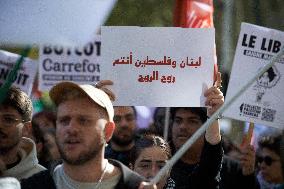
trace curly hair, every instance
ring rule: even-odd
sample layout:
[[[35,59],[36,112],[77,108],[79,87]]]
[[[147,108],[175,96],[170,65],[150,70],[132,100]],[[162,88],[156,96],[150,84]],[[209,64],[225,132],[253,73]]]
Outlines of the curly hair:
[[[266,148],[267,148],[272,151],[276,153],[276,154],[280,156],[280,147],[281,139],[281,135],[277,135],[273,136],[274,135],[270,135],[268,136],[264,136],[259,139],[258,144],[261,149]]]

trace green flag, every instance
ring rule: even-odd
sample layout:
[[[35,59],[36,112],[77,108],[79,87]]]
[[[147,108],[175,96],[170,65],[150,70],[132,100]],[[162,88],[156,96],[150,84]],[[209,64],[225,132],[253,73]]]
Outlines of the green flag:
[[[20,57],[17,61],[11,72],[9,74],[6,80],[2,86],[1,85],[0,92],[0,105],[4,100],[5,98],[7,93],[13,82],[15,77],[16,77],[17,73],[21,66],[24,59],[28,54],[30,52],[31,48],[32,47],[28,46],[23,51]]]

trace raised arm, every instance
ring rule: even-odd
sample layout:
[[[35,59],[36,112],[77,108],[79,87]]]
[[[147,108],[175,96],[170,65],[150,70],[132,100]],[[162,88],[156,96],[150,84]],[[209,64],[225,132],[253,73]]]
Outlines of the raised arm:
[[[208,106],[207,111],[207,113],[208,117],[209,117],[214,114],[217,109],[222,106],[224,102],[224,98],[223,94],[220,89],[222,80],[221,79],[221,74],[222,73],[218,72],[217,77],[217,79],[213,86],[206,91],[205,91],[204,95],[206,98],[206,100],[205,105]],[[218,120],[216,120],[212,125],[207,128],[205,136],[207,142],[208,142],[213,145],[218,144],[221,140],[220,129]]]

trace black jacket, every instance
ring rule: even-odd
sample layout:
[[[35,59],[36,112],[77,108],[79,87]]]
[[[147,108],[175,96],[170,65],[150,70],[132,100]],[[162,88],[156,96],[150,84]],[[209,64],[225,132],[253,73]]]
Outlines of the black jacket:
[[[260,187],[256,177],[255,174],[247,175],[249,176],[244,176],[242,173],[242,169],[240,164],[238,161],[234,160],[227,156],[224,156],[222,165],[221,174],[221,178],[220,189],[259,189]]]
[[[200,159],[200,162],[197,164],[187,164],[180,160],[174,165],[171,171],[171,177],[175,182],[177,189],[218,189],[220,182],[220,174],[223,152],[222,146],[221,142],[215,145],[212,145],[205,141],[205,142]]]
[[[40,172],[28,178],[21,181],[21,189],[39,189],[37,188],[44,189],[56,189],[56,187],[54,181],[52,177],[52,172],[46,170],[41,172]],[[117,167],[119,167],[122,174],[120,179],[116,187],[114,188],[119,189],[133,189],[138,188],[140,184],[143,180],[143,177],[134,172],[120,162],[113,160],[109,160],[110,163]]]

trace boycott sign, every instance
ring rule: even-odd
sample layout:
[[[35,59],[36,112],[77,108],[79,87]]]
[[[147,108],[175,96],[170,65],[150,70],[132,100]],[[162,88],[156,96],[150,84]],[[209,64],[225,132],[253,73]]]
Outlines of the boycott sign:
[[[39,90],[45,91],[50,89],[52,86],[61,81],[70,81],[75,82],[79,84],[94,84],[100,80],[100,65],[101,49],[101,45],[100,36],[96,36],[95,40],[88,43],[85,46],[78,48],[65,47],[61,46],[44,45],[40,47],[39,70]]]
[[[203,95],[205,89],[209,88],[213,83],[214,51],[214,29],[204,29],[151,27],[147,28],[139,27],[102,27],[102,55],[103,59],[102,70],[102,78],[114,81],[112,89],[117,97],[114,105],[140,105],[166,107],[169,106],[204,106],[205,98]]]
[[[277,62],[255,81],[252,86],[247,89],[229,108],[228,110],[224,112],[224,116],[245,121],[248,121],[274,127],[283,128],[284,122],[284,102],[281,97],[284,93],[284,80],[283,76],[284,70],[284,57],[281,57],[279,61]],[[240,88],[244,83],[262,67],[269,62],[269,61],[275,54],[279,52],[284,43],[284,32],[253,25],[251,24],[243,23],[241,29],[229,83],[226,99],[230,99]]]
[[[33,60],[28,58],[24,58],[24,60],[17,74],[14,78],[13,86],[14,85],[18,87],[30,96],[31,92],[36,73],[37,69],[37,62]],[[19,55],[12,53],[6,51],[0,50],[0,85],[2,85],[8,77],[9,74],[12,70],[17,61],[20,57]]]

